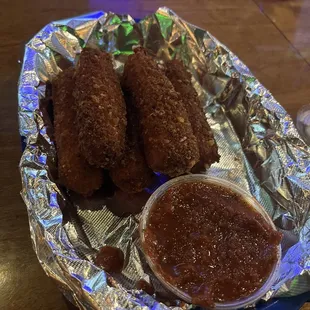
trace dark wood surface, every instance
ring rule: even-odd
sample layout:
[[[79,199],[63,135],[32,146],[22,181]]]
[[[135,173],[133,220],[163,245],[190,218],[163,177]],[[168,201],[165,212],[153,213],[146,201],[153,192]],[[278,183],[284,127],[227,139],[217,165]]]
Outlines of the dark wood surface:
[[[67,309],[66,303],[54,284],[44,273],[32,249],[26,209],[19,194],[21,188],[18,164],[21,154],[20,141],[18,133],[17,108],[17,82],[23,56],[24,45],[41,28],[51,21],[96,10],[109,10],[122,13],[130,13],[134,17],[142,17],[163,5],[170,7],[187,20],[208,30],[241,58],[261,81],[269,89],[294,118],[298,109],[303,105],[310,102],[310,18],[310,0],[233,0],[171,0],[163,1],[143,0],[139,1],[127,0],[52,0],[0,0],[1,7],[0,18],[0,79],[1,99],[0,122],[0,160],[1,164],[0,185],[1,224],[0,229],[0,309],[29,309],[33,310],[58,309]]]

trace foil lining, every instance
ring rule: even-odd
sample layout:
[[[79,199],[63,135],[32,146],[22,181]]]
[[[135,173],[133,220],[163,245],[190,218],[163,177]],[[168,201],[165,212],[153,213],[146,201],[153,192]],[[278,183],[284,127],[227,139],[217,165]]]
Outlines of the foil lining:
[[[310,149],[299,136],[290,117],[285,110],[260,83],[237,57],[207,31],[198,28],[181,19],[168,8],[160,8],[157,12],[136,23],[131,16],[100,12],[51,23],[41,30],[26,46],[24,60],[18,87],[20,135],[26,140],[26,146],[20,162],[20,169],[22,181],[22,195],[28,210],[32,242],[39,260],[47,274],[56,280],[60,288],[69,299],[82,309],[189,309],[191,305],[166,306],[141,291],[135,290],[135,282],[143,278],[148,279],[160,291],[165,292],[148,267],[140,250],[138,234],[139,213],[125,217],[120,217],[111,212],[109,205],[121,206],[125,203],[132,206],[143,207],[151,189],[137,196],[127,196],[118,191],[113,197],[99,192],[90,199],[85,199],[66,191],[57,185],[56,153],[53,138],[52,119],[46,93],[46,85],[65,67],[76,62],[78,55],[85,46],[98,46],[114,55],[116,70],[121,73],[125,62],[134,45],[142,45],[148,48],[162,61],[174,58],[182,59],[192,73],[194,85],[202,101],[218,144],[221,160],[205,173],[231,180],[248,190],[265,208],[284,235],[282,246],[283,250],[279,277],[265,299],[275,296],[293,296],[309,290],[310,280]],[[97,250],[105,244],[118,246],[124,251],[126,258],[126,267],[121,275],[109,275],[92,264]]]

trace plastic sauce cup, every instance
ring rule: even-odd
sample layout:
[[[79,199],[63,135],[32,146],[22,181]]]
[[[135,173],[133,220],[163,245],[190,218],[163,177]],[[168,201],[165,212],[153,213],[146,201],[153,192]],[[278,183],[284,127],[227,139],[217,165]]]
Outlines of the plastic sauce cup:
[[[227,189],[241,196],[247,203],[250,206],[259,213],[260,213],[273,230],[277,230],[273,222],[263,207],[258,202],[258,201],[247,192],[237,185],[224,179],[211,176],[196,174],[182,176],[171,180],[159,187],[151,196],[148,200],[142,214],[139,229],[142,248],[143,249],[146,242],[144,234],[148,221],[149,215],[154,205],[168,190],[176,185],[192,182],[205,182],[209,184],[213,184]],[[277,248],[277,260],[269,276],[264,283],[258,290],[246,297],[244,297],[234,301],[215,303],[215,309],[224,310],[243,308],[254,304],[262,298],[271,288],[271,287],[275,282],[277,278],[281,259],[281,247],[280,244]],[[148,263],[155,275],[165,287],[177,296],[190,304],[192,301],[190,296],[181,290],[165,280],[165,279],[158,271],[152,260],[144,250],[145,257]]]

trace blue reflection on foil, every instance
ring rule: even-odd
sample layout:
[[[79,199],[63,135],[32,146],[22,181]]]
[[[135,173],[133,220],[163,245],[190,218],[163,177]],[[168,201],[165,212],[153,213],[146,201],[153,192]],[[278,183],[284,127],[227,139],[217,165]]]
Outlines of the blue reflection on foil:
[[[170,178],[167,176],[163,174],[156,172],[154,172],[155,176],[153,183],[147,188],[145,188],[145,191],[150,194],[151,194],[155,191],[163,184],[167,182]]]
[[[57,197],[58,193],[54,192],[53,191],[50,195],[50,199],[49,206],[53,208],[59,208],[59,203],[58,205]]]
[[[91,293],[96,291],[102,287],[102,283],[106,283],[106,275],[104,271],[102,271],[93,276],[91,279],[87,279],[84,281],[83,288],[84,289],[89,292]]]
[[[62,217],[61,215],[57,215],[52,218],[48,218],[48,215],[47,218],[49,219],[46,219],[38,218],[38,220],[45,228],[46,229],[47,229],[53,226],[61,223],[62,221]]]
[[[84,280],[84,279],[80,274],[72,273],[71,272],[71,276],[75,278],[81,282],[85,281]]]
[[[56,252],[57,248],[53,242],[49,240],[47,240],[47,242],[50,247],[54,252],[55,250]]]
[[[47,164],[46,163],[47,157],[45,154],[42,154],[38,156],[38,162],[43,165]]]

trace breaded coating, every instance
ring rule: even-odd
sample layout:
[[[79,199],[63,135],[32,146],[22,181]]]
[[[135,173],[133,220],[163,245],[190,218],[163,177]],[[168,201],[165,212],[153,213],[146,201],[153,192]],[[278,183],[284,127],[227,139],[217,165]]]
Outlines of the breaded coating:
[[[125,192],[130,193],[136,193],[140,192],[149,185],[150,185],[152,176],[152,170],[148,166],[145,159],[143,151],[143,146],[139,134],[140,133],[138,113],[133,105],[132,100],[127,94],[126,98],[127,116],[127,135],[125,151],[123,157],[117,163],[115,167],[110,170],[110,175],[115,185]]]
[[[191,82],[191,74],[187,71],[182,62],[176,60],[166,63],[166,74],[177,92],[180,94],[189,117],[193,130],[193,132],[198,142],[200,157],[200,162],[196,166],[208,168],[213,162],[218,162],[220,157],[218,153],[218,148],[211,129],[208,123],[200,101],[196,92]]]
[[[142,127],[142,134],[146,159],[149,166],[152,170],[174,177],[189,172],[199,159],[199,152],[197,142],[192,130],[185,107],[179,95],[174,89],[171,83],[159,67],[153,58],[147,54],[143,48],[138,48],[133,55],[129,56],[124,69],[124,87],[133,95],[135,103],[139,113]]]
[[[112,167],[122,155],[125,147],[126,123],[126,108],[119,80],[114,70],[111,56],[108,53],[93,49],[86,48],[81,53],[76,72],[76,87],[75,91],[77,115],[77,126],[79,134],[79,144],[81,152],[89,163],[96,166],[108,169]]]
[[[75,85],[74,80],[74,68],[70,68],[60,73],[52,84],[52,92],[54,112],[54,132],[58,158],[58,171],[60,182],[69,189],[85,196],[89,196],[97,189],[101,187],[102,183],[102,173],[101,169],[90,166],[82,156],[77,142],[78,138],[78,134],[75,125],[76,112],[74,105],[74,98],[72,93]]]

